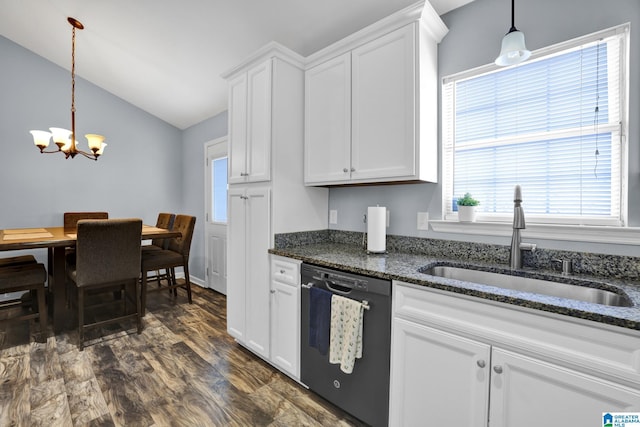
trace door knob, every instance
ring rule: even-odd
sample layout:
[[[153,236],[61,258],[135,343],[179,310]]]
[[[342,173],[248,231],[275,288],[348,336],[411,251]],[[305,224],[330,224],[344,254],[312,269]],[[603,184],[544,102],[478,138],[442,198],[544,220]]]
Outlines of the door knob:
[[[477,362],[477,366],[480,368],[484,368],[486,365],[485,361],[483,360],[478,360]]]
[[[503,370],[502,366],[498,365],[497,365],[493,367],[494,372],[497,374],[501,374],[503,371]]]

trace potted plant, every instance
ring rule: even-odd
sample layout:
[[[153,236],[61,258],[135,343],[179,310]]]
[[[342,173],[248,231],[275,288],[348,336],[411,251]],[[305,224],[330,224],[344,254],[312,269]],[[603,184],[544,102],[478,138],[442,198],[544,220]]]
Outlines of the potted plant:
[[[480,204],[478,200],[473,198],[471,194],[467,192],[462,198],[457,198],[458,212],[458,218],[460,222],[475,222],[476,214],[475,210],[476,206]]]

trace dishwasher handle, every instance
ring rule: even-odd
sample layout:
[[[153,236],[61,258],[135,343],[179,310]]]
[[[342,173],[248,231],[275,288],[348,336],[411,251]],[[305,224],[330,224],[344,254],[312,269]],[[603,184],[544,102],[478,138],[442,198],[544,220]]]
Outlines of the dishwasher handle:
[[[327,288],[331,291],[339,294],[346,295],[350,294],[353,289],[352,287],[345,286],[337,283],[335,282],[327,281],[326,284]]]
[[[352,287],[346,286],[341,285],[334,282],[324,281],[326,284],[328,290],[339,294],[346,295],[350,294],[353,289]],[[301,287],[305,289],[310,289],[316,285],[310,281],[311,282],[301,284]]]

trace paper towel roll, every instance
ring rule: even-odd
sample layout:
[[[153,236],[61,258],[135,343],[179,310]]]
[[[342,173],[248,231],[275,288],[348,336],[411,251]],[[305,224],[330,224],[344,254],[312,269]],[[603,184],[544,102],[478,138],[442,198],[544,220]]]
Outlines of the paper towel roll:
[[[381,207],[368,207],[367,220],[367,251],[374,253],[383,253],[386,249],[386,207]]]

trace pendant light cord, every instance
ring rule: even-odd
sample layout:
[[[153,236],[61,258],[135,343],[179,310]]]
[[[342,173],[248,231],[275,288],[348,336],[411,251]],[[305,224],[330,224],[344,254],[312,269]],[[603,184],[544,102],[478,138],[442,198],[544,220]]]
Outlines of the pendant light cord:
[[[515,27],[515,0],[512,0],[511,20],[511,28],[509,32],[517,31],[517,29]]]

